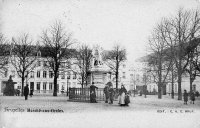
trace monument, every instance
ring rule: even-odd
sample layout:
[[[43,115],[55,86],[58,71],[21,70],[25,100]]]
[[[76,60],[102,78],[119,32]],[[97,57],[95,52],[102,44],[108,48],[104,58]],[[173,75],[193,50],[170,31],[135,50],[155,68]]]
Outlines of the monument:
[[[16,82],[13,82],[12,77],[11,75],[6,83],[6,86],[4,90],[3,95],[8,96],[14,96],[15,95],[14,84],[16,84]]]
[[[102,51],[103,51],[99,46],[95,46],[92,52],[93,56],[91,63],[91,67],[89,71],[89,77],[88,84],[90,84],[93,82],[95,83],[93,84],[99,88],[104,88],[105,84],[111,80],[111,72],[109,68],[105,65],[102,59]]]

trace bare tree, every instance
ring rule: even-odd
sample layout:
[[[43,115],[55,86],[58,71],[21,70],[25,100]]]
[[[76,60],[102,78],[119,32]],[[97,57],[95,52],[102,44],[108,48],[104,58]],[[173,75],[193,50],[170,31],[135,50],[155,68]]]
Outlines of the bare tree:
[[[57,79],[59,76],[59,69],[61,68],[61,64],[64,60],[68,60],[70,57],[70,53],[69,46],[73,43],[71,38],[71,34],[65,32],[64,27],[60,21],[56,21],[50,28],[44,31],[43,30],[43,34],[41,37],[43,44],[45,48],[45,51],[47,55],[47,57],[46,57],[49,64],[49,68],[50,67],[52,71],[53,69],[54,81],[54,89],[53,96],[57,96]]]
[[[150,49],[153,53],[149,58],[148,62],[150,63],[148,64],[151,68],[150,72],[151,72],[158,84],[158,98],[161,99],[162,97],[162,90],[163,86],[166,82],[166,79],[169,73],[170,69],[172,65],[172,60],[168,57],[166,56],[168,47],[163,37],[164,25],[165,25],[163,21],[161,21],[161,23],[156,26],[153,31],[149,39],[149,43]]]
[[[4,74],[5,72],[6,71],[7,71],[6,65],[7,65],[9,60],[10,48],[7,41],[6,40],[6,39],[2,33],[0,33],[0,73]]]
[[[77,53],[74,55],[76,59],[76,64],[78,67],[78,68],[75,72],[81,76],[81,82],[80,82],[82,86],[83,89],[84,85],[86,85],[87,87],[88,82],[87,84],[89,69],[91,67],[92,51],[89,47],[88,45],[82,45],[77,49]]]
[[[199,67],[200,64],[199,59],[199,54],[200,56],[198,49],[197,49],[198,47],[196,46],[200,44],[200,39],[195,39],[191,41],[195,43],[192,43],[193,45],[194,46],[190,45],[188,52],[189,52],[187,56],[189,57],[189,63],[185,70],[186,71],[184,72],[189,74],[190,82],[190,94],[193,91],[192,86],[193,83],[197,76],[200,76],[200,72]]]
[[[175,65],[176,69],[177,69],[178,87],[178,100],[182,100],[181,83],[182,79],[182,75],[185,71],[185,70],[189,63],[190,57],[189,53],[193,50],[196,45],[194,45],[195,43],[194,39],[199,35],[199,29],[200,29],[199,25],[200,21],[199,18],[199,14],[197,10],[193,11],[183,10],[185,9],[180,8],[176,16],[168,18],[166,18],[162,20],[162,24],[160,28],[160,32],[162,33],[158,34],[162,40],[162,42],[165,42],[167,53],[166,55],[170,58],[171,58],[172,65]],[[172,66],[171,65],[172,77],[172,92],[173,90],[174,74],[174,66]]]
[[[11,63],[14,67],[16,70],[19,77],[21,78],[22,82],[22,87],[21,94],[23,97],[24,89],[24,84],[25,80],[28,76],[28,74],[32,71],[33,71],[36,66],[37,57],[36,54],[37,51],[35,46],[32,45],[32,41],[29,38],[28,34],[24,34],[23,36],[17,38],[12,38],[11,55]]]
[[[185,71],[185,70],[188,65],[190,58],[189,54],[189,50],[193,50],[192,49],[188,49],[189,46],[192,45],[192,40],[196,37],[198,36],[200,27],[199,28],[200,23],[198,10],[192,11],[185,10],[181,8],[178,12],[176,16],[171,18],[169,21],[170,27],[169,33],[174,36],[172,37],[171,37],[174,43],[175,49],[177,50],[173,50],[174,52],[173,56],[177,70],[178,78],[178,100],[182,100],[182,93],[181,89],[182,75]]]
[[[123,62],[126,60],[126,49],[123,48],[118,44],[114,46],[113,50],[109,51],[108,52],[105,56],[104,54],[104,60],[106,61],[106,65],[108,65],[114,73],[115,74],[116,84],[116,88],[118,88],[119,74],[119,70],[120,66],[122,63]]]

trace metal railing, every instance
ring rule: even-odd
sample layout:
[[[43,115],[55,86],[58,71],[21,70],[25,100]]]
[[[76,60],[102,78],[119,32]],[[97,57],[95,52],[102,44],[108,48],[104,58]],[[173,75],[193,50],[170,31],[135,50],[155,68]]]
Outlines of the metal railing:
[[[84,102],[90,102],[90,88],[69,88],[69,101],[73,101]],[[96,100],[99,101],[104,101],[105,99],[105,95],[103,90],[104,90],[103,88],[100,88],[96,89]],[[117,93],[115,93],[114,100],[117,100]]]

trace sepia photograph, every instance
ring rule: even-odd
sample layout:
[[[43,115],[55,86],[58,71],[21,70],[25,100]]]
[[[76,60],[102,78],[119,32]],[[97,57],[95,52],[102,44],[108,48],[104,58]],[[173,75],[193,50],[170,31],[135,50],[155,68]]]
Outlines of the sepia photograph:
[[[200,128],[200,17],[200,0],[0,0],[0,128]]]

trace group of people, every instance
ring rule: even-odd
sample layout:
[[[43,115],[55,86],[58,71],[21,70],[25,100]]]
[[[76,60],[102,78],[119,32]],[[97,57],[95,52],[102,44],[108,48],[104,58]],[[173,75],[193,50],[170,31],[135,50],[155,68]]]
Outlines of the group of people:
[[[30,90],[30,95],[29,92],[29,85],[27,84],[24,88],[24,92],[25,100],[28,100],[28,96],[29,94],[31,98],[33,94],[33,89]]]
[[[113,104],[113,103],[115,92],[113,88],[113,84],[110,82],[108,82],[104,88],[104,91],[103,89],[105,96],[105,103]]]
[[[197,90],[196,94],[194,91],[187,93],[186,89],[185,91],[184,89],[184,95],[183,93],[184,100],[184,104],[187,104],[188,100],[188,97],[190,97],[191,102],[190,103],[194,104],[195,98],[196,95],[198,97],[199,96],[199,92]]]
[[[112,82],[108,82],[105,86],[103,90],[103,91],[105,95],[105,103],[113,104],[114,98],[116,93],[117,95],[118,93],[119,105],[122,106],[128,106],[129,102],[130,104],[130,99],[126,89],[123,84],[122,86],[121,84],[121,89],[120,87],[119,91],[115,91],[113,88],[113,86]],[[95,86],[93,82],[92,85],[90,87],[90,102],[93,103],[97,103],[96,98],[96,92],[95,90],[99,88]]]

